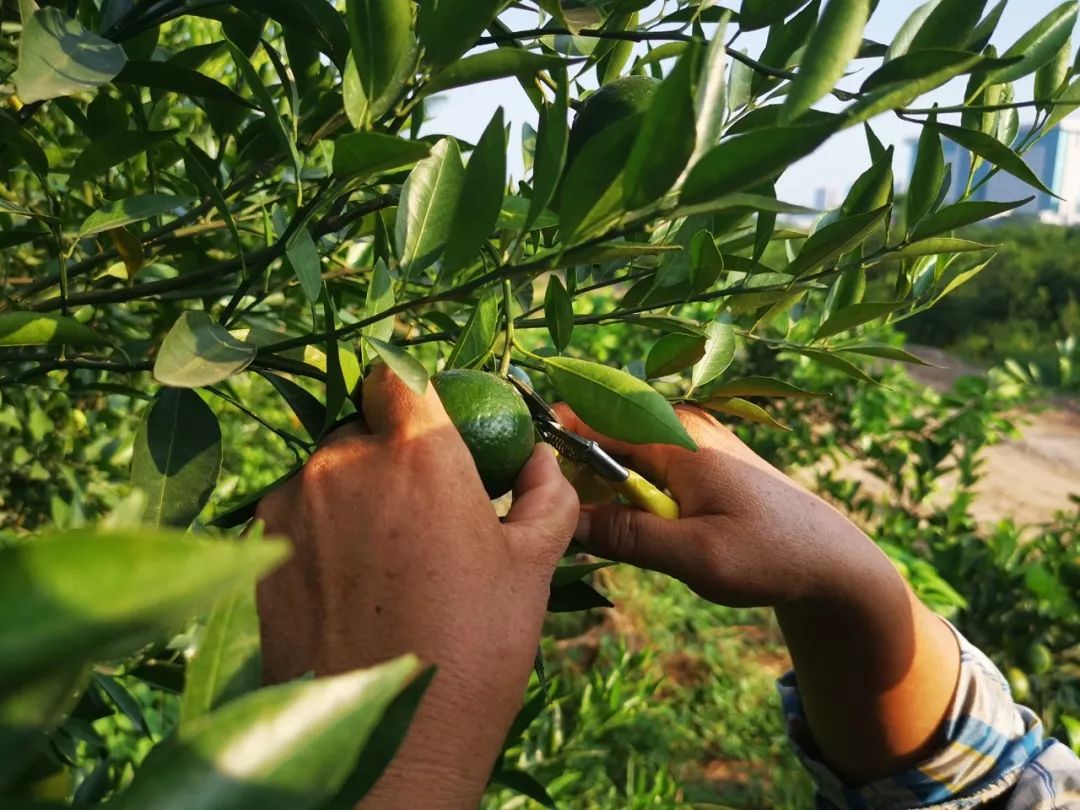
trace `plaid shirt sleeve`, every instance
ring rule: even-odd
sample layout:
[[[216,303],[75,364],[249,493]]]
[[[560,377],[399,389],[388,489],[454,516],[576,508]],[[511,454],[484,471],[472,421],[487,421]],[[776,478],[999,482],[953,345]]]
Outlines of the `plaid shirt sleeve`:
[[[805,720],[794,672],[787,673],[778,681],[789,734],[798,756],[817,784],[819,808],[831,810],[915,810],[922,807],[949,810],[990,807],[1000,810],[1080,810],[1080,761],[1070,749],[1052,738],[1045,738],[1039,718],[1030,710],[1014,703],[1005,678],[986,656],[955,630],[961,648],[961,669],[953,705],[940,730],[940,743],[934,754],[908,770],[859,787],[846,786],[818,757]]]

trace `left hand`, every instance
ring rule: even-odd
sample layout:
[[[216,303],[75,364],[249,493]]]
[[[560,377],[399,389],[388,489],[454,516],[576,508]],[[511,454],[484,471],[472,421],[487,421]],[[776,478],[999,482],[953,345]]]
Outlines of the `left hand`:
[[[263,499],[257,511],[268,533],[288,536],[295,550],[290,561],[260,584],[258,594],[263,640],[264,672],[267,682],[281,682],[311,671],[323,675],[369,666],[411,651],[438,668],[400,752],[363,807],[476,808],[506,732],[520,706],[538,643],[553,571],[572,534],[578,514],[577,495],[561,475],[552,450],[540,444],[517,480],[512,508],[504,523],[496,516],[465,445],[448,418],[433,387],[419,397],[388,369],[380,366],[363,383],[363,410],[368,428],[353,424],[336,431],[289,482]]]

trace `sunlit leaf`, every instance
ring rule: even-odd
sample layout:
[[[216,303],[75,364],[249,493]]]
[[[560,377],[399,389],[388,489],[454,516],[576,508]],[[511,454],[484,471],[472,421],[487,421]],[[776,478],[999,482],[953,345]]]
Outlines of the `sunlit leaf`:
[[[443,273],[452,273],[473,261],[491,234],[503,203],[506,178],[506,148],[503,112],[501,106],[496,111],[473,151],[465,171],[458,200],[449,231],[443,262]]]
[[[418,394],[423,394],[427,387],[429,376],[427,371],[421,363],[410,355],[405,349],[370,336],[365,336],[364,339],[391,371],[399,377],[409,388]]]
[[[495,342],[499,323],[499,299],[496,293],[490,292],[481,299],[463,327],[447,360],[447,368],[470,368],[480,363],[488,357]]]
[[[109,341],[104,337],[71,317],[47,313],[25,312],[0,313],[0,346],[69,345],[107,345]]]
[[[450,236],[450,228],[462,189],[465,173],[456,139],[443,138],[431,151],[431,155],[415,166],[402,188],[395,226],[395,239],[403,273],[408,277],[416,274],[431,266],[442,253]]]
[[[561,351],[569,344],[574,327],[574,315],[572,301],[561,280],[557,274],[552,274],[549,278],[545,294],[544,303],[545,320],[549,334],[555,347]]]
[[[706,341],[704,337],[670,333],[660,338],[650,349],[645,364],[646,376],[650,378],[662,377],[679,372],[694,365],[704,356]]]
[[[184,388],[193,388],[210,385],[222,381],[246,368],[255,357],[257,348],[236,339],[206,313],[198,310],[189,310],[182,313],[166,336],[158,352],[154,367],[154,378],[166,385]]]
[[[192,203],[192,198],[168,195],[148,194],[110,202],[89,215],[79,227],[77,238],[81,238],[124,226],[155,216],[172,213]]]

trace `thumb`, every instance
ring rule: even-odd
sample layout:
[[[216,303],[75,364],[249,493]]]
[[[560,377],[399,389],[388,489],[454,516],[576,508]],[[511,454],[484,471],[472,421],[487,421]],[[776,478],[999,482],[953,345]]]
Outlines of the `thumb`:
[[[521,471],[515,484],[513,504],[504,522],[504,528],[508,541],[519,552],[553,568],[568,545],[578,518],[579,503],[576,492],[562,474],[551,446],[541,443],[536,446],[529,461]]]
[[[624,505],[614,503],[582,507],[574,537],[588,548],[590,554],[683,578],[690,537],[685,524],[693,519],[672,520],[659,517],[645,511]]]

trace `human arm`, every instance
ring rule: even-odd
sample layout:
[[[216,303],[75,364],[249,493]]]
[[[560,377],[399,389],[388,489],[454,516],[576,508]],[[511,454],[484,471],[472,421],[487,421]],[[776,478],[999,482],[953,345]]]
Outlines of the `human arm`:
[[[411,651],[438,668],[400,751],[361,807],[367,810],[408,807],[471,810],[477,806],[508,728],[520,706],[539,639],[552,572],[569,539],[577,514],[577,498],[560,474],[550,449],[540,445],[517,480],[514,505],[505,522],[498,521],[466,448],[450,422],[432,386],[419,397],[383,367],[364,380],[365,428],[355,423],[334,433],[295,478],[263,500],[257,513],[269,531],[292,540],[293,558],[258,586],[265,680],[276,683],[312,671],[321,676],[368,666]]]
[[[598,555],[661,571],[683,580],[705,598],[730,606],[774,606],[793,658],[804,710],[814,742],[828,765],[852,783],[862,783],[900,770],[928,753],[950,705],[957,682],[960,651],[950,628],[920,603],[875,544],[833,508],[770,466],[706,413],[680,405],[678,416],[699,446],[698,453],[663,445],[636,446],[613,442],[593,432],[564,407],[559,411],[568,427],[589,436],[668,489],[680,503],[682,518],[673,522],[615,504],[584,508],[578,538]]]

